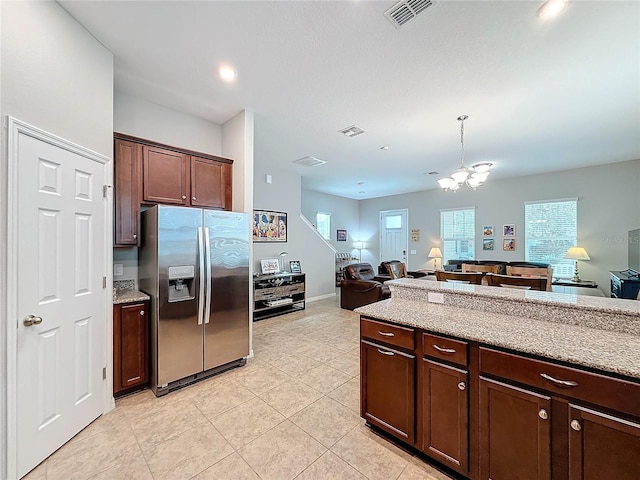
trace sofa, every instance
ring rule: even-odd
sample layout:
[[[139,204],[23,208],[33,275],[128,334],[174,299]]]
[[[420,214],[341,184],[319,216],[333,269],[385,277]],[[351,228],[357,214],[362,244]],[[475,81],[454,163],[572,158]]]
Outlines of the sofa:
[[[341,308],[346,309],[353,310],[358,307],[389,298],[391,294],[389,287],[383,283],[373,279],[376,275],[371,265],[367,263],[357,263],[348,265],[344,269],[344,278],[341,282],[340,299]]]

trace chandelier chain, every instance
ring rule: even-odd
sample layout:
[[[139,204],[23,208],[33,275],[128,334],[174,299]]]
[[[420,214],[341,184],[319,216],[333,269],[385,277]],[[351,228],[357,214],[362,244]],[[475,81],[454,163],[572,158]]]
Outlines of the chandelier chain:
[[[464,119],[461,119],[461,166],[464,166]]]

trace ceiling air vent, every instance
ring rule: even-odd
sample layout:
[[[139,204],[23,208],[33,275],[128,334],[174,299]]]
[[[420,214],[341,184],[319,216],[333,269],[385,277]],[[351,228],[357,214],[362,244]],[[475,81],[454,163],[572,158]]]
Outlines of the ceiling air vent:
[[[361,134],[365,133],[365,130],[364,130],[356,125],[352,125],[352,126],[339,130],[338,132],[343,134],[348,137],[354,137]]]
[[[304,166],[311,167],[319,166],[327,163],[326,161],[310,156],[306,156],[306,157],[295,160],[291,163],[293,163]]]
[[[431,0],[406,0],[400,2],[393,6],[384,13],[384,15],[397,29],[403,26],[408,22],[427,9],[435,4],[435,2]]]

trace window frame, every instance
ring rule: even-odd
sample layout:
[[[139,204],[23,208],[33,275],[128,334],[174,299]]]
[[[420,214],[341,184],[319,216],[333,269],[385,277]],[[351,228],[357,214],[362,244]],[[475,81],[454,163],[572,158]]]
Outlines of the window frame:
[[[316,229],[322,238],[328,241],[331,241],[331,212],[322,212],[318,211],[316,214]],[[322,215],[327,217],[326,224],[326,234],[320,227],[321,223],[324,225],[325,221],[321,222],[319,217]]]
[[[476,249],[475,240],[476,242],[476,206],[465,207],[446,209],[440,209],[440,236],[442,255],[442,265],[445,265],[448,260],[471,260],[475,259]],[[455,218],[452,217],[453,229],[453,235],[451,238],[445,237],[445,230],[446,226],[445,221],[447,215],[455,215],[456,212],[466,212],[473,215],[471,228],[466,224],[468,223],[463,217],[460,230],[455,225]],[[455,242],[455,251],[451,251],[451,242]],[[465,247],[468,253],[462,253]]]
[[[561,199],[550,199],[524,202],[524,253],[525,261],[532,262],[547,263],[553,267],[553,278],[572,278],[575,264],[573,260],[563,258],[569,247],[577,245],[578,231],[578,198],[563,198]],[[546,230],[552,230],[554,234],[538,235],[532,232],[534,222],[541,222],[540,215],[536,218],[530,211],[535,206],[540,207],[557,208],[562,206],[558,204],[572,204],[574,209],[572,213],[576,223],[566,222],[550,222],[551,227]],[[536,249],[544,251],[539,245],[546,242],[549,246],[546,256],[532,255],[532,250]],[[568,226],[573,230],[568,234],[558,235],[558,231],[564,230]]]

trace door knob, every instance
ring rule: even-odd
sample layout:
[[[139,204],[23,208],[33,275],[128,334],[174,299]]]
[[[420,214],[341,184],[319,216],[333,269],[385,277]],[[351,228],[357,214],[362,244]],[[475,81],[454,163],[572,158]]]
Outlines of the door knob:
[[[31,315],[27,315],[23,320],[23,325],[26,326],[38,325],[38,324],[42,323],[42,318],[37,316]]]

